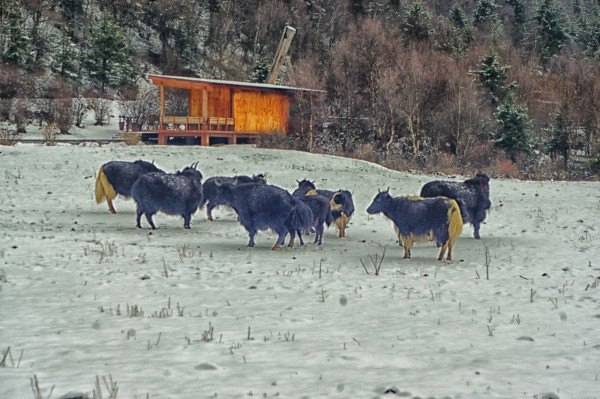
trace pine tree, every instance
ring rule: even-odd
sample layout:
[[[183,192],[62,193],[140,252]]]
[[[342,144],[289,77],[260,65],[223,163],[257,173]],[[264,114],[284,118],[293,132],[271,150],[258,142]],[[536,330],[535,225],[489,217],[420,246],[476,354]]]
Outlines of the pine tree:
[[[497,7],[494,0],[478,0],[475,7],[474,16],[474,25],[479,26],[490,20],[497,20],[496,7]]]
[[[76,46],[71,42],[68,28],[65,26],[61,28],[60,35],[60,39],[55,51],[53,66],[60,74],[62,76],[74,80],[79,80],[77,61]]]
[[[520,43],[523,39],[525,30],[526,16],[526,10],[524,0],[505,0],[507,4],[511,5],[513,8],[513,25],[514,29],[513,34],[513,41],[515,44]]]
[[[535,18],[538,23],[538,31],[540,39],[540,57],[543,64],[547,64],[552,57],[558,54],[566,44],[568,39],[567,30],[568,26],[565,12],[561,5],[555,0],[543,0],[538,10]]]
[[[520,153],[530,153],[532,149],[532,140],[530,134],[530,129],[531,123],[528,116],[527,107],[521,104],[516,104],[513,99],[510,97],[499,106],[494,114],[499,127],[494,135],[495,144],[499,147],[504,149],[512,161],[516,163],[516,156]]]
[[[121,31],[106,14],[100,22],[99,26],[93,32],[90,45],[90,50],[87,56],[86,62],[86,66],[91,78],[99,84],[101,92],[105,92],[106,88],[115,88],[125,85],[132,84],[135,77],[130,52],[126,44]]]
[[[26,34],[20,1],[9,0],[6,6],[5,20],[2,28],[5,38],[4,48],[2,49],[2,59],[7,62],[22,67],[29,67],[33,65],[34,56],[33,55],[33,46],[30,39]]]
[[[433,30],[431,24],[431,18],[430,11],[419,1],[415,1],[406,11],[402,25],[402,30],[404,35],[408,40],[421,41],[425,41],[429,40],[433,33]]]
[[[60,8],[61,13],[68,23],[68,26],[72,29],[73,25],[73,21],[79,16],[83,14],[84,8],[84,0],[56,0]]]
[[[566,170],[568,167],[569,157],[572,144],[572,140],[573,136],[572,132],[575,124],[574,120],[572,119],[573,105],[571,94],[567,92],[562,99],[558,110],[554,115],[554,122],[547,130],[550,134],[550,138],[546,144],[547,149],[551,156],[555,157],[558,155],[563,158],[563,165]]]
[[[457,37],[458,41],[454,46],[459,53],[464,52],[473,41],[472,24],[463,8],[457,4],[454,4],[450,10],[449,15],[449,19],[454,29],[455,36]]]
[[[480,58],[480,62],[478,65],[478,69],[470,72],[473,75],[477,76],[480,82],[490,93],[492,105],[496,105],[504,101],[505,98],[513,91],[516,86],[515,82],[508,83],[508,72],[510,68],[510,65],[501,65],[499,56],[493,52]]]
[[[255,60],[250,79],[251,82],[262,83],[266,82],[266,80],[270,71],[270,66],[265,59],[261,57],[257,57],[257,59]]]
[[[593,58],[600,59],[600,11],[596,10],[593,14],[589,15],[589,21],[585,29],[585,40],[580,44],[584,49],[585,53],[588,57]]]

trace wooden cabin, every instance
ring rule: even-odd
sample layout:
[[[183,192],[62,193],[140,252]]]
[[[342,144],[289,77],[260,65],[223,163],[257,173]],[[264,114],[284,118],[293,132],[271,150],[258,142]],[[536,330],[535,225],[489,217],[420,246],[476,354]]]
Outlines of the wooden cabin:
[[[158,144],[169,144],[177,140],[182,144],[204,145],[221,144],[242,144],[253,143],[259,135],[276,133],[287,134],[290,105],[293,100],[293,94],[297,91],[304,91],[318,93],[323,91],[270,84],[253,83],[161,75],[148,75],[149,79],[160,88],[160,115],[158,132]],[[174,96],[178,94],[179,109],[170,105],[178,101],[169,101],[170,96]],[[187,100],[187,107],[180,105]]]

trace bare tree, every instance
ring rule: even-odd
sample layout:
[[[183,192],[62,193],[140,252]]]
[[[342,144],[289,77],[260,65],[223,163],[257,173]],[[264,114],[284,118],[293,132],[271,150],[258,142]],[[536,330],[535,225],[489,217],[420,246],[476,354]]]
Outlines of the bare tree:
[[[98,97],[92,97],[87,99],[88,106],[94,113],[95,125],[100,126],[105,125],[109,123],[110,116],[111,100],[106,98]]]
[[[159,102],[157,90],[155,87],[145,86],[135,91],[132,96],[122,96],[118,101],[120,110],[123,116],[129,119],[133,126],[139,130],[146,128],[152,123],[159,113]]]

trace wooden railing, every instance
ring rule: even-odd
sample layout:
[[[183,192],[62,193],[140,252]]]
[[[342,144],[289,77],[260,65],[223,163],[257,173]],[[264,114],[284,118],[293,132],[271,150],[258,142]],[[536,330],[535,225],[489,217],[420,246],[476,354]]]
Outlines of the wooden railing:
[[[224,131],[235,131],[235,122],[234,118],[220,117],[207,117],[209,118],[186,116],[164,116],[161,122],[161,130],[191,130]]]

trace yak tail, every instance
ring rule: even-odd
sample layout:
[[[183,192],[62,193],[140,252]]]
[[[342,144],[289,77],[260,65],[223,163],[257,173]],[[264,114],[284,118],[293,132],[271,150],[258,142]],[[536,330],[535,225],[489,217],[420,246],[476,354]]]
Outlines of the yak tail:
[[[99,170],[98,176],[96,182],[95,192],[96,202],[101,203],[106,199],[112,201],[117,195],[117,194],[114,188],[110,183],[107,178],[102,167]]]
[[[312,227],[313,221],[313,215],[311,209],[304,202],[300,200],[296,200],[294,206],[292,210],[291,217],[292,224],[297,231],[308,231]]]
[[[463,226],[463,221],[460,208],[456,200],[449,200],[450,207],[448,211],[449,226],[448,230],[449,236],[448,244],[452,247],[462,232]]]

